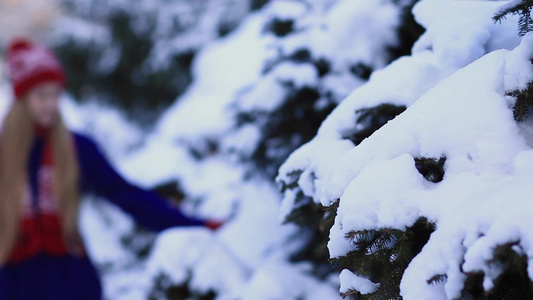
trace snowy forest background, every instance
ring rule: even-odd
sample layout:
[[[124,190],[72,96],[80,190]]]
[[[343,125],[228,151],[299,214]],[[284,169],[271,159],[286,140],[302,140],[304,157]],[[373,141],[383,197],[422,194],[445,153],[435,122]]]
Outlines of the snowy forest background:
[[[107,299],[232,299],[279,300],[394,299],[533,299],[533,206],[529,197],[533,192],[533,120],[527,119],[533,100],[533,47],[531,1],[447,0],[48,0],[0,0],[0,52],[13,36],[28,35],[53,47],[66,67],[70,86],[61,107],[71,128],[94,136],[118,170],[132,182],[160,193],[192,215],[228,221],[216,234],[201,228],[176,228],[157,235],[135,225],[129,217],[102,199],[85,199],[81,214],[81,226],[92,258],[100,269]],[[3,116],[12,99],[7,77],[1,75],[0,111]]]

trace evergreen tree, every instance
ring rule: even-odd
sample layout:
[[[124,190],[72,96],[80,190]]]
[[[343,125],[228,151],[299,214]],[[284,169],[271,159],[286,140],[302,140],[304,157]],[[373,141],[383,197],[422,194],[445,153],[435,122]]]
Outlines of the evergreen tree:
[[[214,1],[209,0],[195,1],[151,1],[139,0],[133,5],[129,2],[93,0],[89,1],[63,0],[62,5],[68,15],[58,22],[55,49],[65,66],[69,80],[68,89],[79,101],[83,102],[96,100],[119,108],[138,124],[146,126],[153,125],[159,115],[185,91],[193,79],[191,71],[192,62],[198,50],[206,43],[226,35],[236,28],[249,11],[261,7],[265,1],[236,0]],[[205,19],[215,19],[212,26],[204,26]]]
[[[324,161],[305,163],[306,160],[323,159],[325,153],[312,153],[311,151],[323,150],[319,146],[331,137],[327,136],[334,127],[343,140],[350,140],[356,147],[397,115],[403,112],[407,107],[384,102],[373,107],[355,110],[355,123],[351,130],[347,130],[344,123],[329,122],[327,134],[323,134],[324,141],[314,141],[295,153],[295,157],[281,170],[290,171],[279,176],[286,202],[290,202],[292,209],[287,218],[291,223],[297,220],[302,224],[313,224],[318,234],[322,234],[322,239],[313,240],[312,245],[321,250],[313,252],[307,248],[305,254],[308,258],[320,253],[322,258],[328,256],[326,243],[333,234],[330,230],[341,200],[329,199],[330,203],[327,208],[322,208],[319,202],[324,201],[321,189],[328,189],[324,185],[329,176],[339,179],[330,173],[326,179],[314,173],[317,169],[323,172],[331,172],[331,168],[323,168]],[[343,249],[356,249],[330,260],[334,267],[339,271],[344,269],[377,285],[376,291],[365,294],[356,289],[344,289],[341,296],[353,299],[402,299],[400,292],[400,282],[406,268],[427,243],[431,234],[436,228],[436,224],[422,216],[415,223],[405,224],[406,228],[401,230],[387,227],[353,231],[346,234],[347,243]],[[531,283],[527,276],[527,258],[513,245],[500,245],[495,251],[493,260],[487,263],[502,267],[503,271],[496,281],[495,286],[491,291],[486,292],[483,287],[483,279],[487,274],[467,273],[467,279],[461,299],[529,299],[531,295]],[[447,156],[437,157],[415,157],[413,164],[420,174],[431,184],[437,184],[445,178]],[[514,106],[514,113],[516,121],[523,121],[527,116],[531,104],[531,84],[525,89],[509,91],[507,95],[516,99]],[[523,35],[530,30],[531,19],[529,14],[531,5],[525,2],[513,1],[513,7],[506,8],[494,19],[500,21],[509,13],[520,13],[520,34]],[[447,274],[435,274],[427,279],[428,285],[440,285],[447,281]],[[343,118],[341,122],[346,122],[346,116],[339,113],[328,118],[338,117]],[[320,189],[315,186],[316,181],[321,183]],[[348,172],[349,167],[338,168]],[[338,188],[334,182],[332,190]],[[363,103],[366,99],[357,99]],[[430,49],[430,45],[425,46]]]
[[[495,266],[502,269],[496,279],[494,286],[491,290],[486,291],[483,286],[483,281],[484,277],[489,275],[481,272],[467,274],[467,278],[461,296],[461,300],[493,300],[500,299],[509,300],[528,299],[533,298],[533,282],[530,278],[527,272],[528,264],[528,257],[516,250],[520,248],[518,242],[498,245],[494,250],[493,257],[487,264]],[[533,2],[528,0],[524,0],[519,3],[517,2],[505,7],[495,16],[493,20],[500,21],[508,14],[519,14],[518,27],[518,32],[519,36],[523,36],[528,32],[533,30],[533,23],[530,14]],[[520,123],[526,121],[529,116],[529,112],[533,103],[533,82],[530,82],[525,89],[517,89],[506,92],[506,96],[510,97],[514,99],[513,112],[514,119]],[[528,63],[533,64],[533,57],[531,57]]]
[[[290,180],[281,182],[282,193],[294,195],[294,209],[285,217],[285,222],[301,226],[302,233],[311,233],[311,238],[306,246],[293,257],[294,261],[308,261],[313,263],[315,275],[322,279],[334,272],[340,272],[341,268],[346,268],[345,262],[353,258],[342,259],[335,261],[332,268],[327,247],[327,243],[329,239],[329,232],[335,219],[338,201],[327,208],[315,202],[311,197],[306,197],[298,183],[302,171],[289,174]],[[373,133],[405,110],[405,106],[387,103],[383,103],[376,106],[362,109],[355,111],[356,119],[353,131],[345,132],[343,138],[352,141],[356,146]],[[401,56],[410,54],[413,44],[425,30],[415,21],[411,11],[417,1],[405,1],[399,4],[401,11],[401,22],[397,29],[399,43],[389,48],[390,54],[388,62],[393,61]],[[363,63],[356,63],[350,67],[350,72],[360,78],[369,79],[373,69]],[[327,113],[321,118],[317,118],[313,129],[314,133]],[[314,135],[310,135],[304,140],[299,142],[306,142]],[[287,147],[288,143],[286,142],[281,144]],[[412,236],[410,231],[405,235]],[[292,152],[295,147],[289,147]],[[390,239],[394,239],[393,235],[389,237]],[[358,255],[362,252],[351,254]],[[297,122],[295,128],[299,128]]]
[[[273,179],[279,167],[294,150],[312,138],[325,118],[347,94],[339,91],[338,84],[344,84],[343,90],[351,90],[367,81],[374,70],[382,67],[402,56],[409,54],[413,44],[422,33],[424,29],[414,21],[411,10],[417,1],[404,1],[399,4],[394,1],[390,1],[401,11],[397,28],[396,40],[380,46],[384,48],[382,56],[376,56],[373,63],[368,62],[366,57],[350,57],[352,63],[339,70],[334,51],[331,56],[321,55],[318,46],[305,39],[297,45],[293,45],[293,40],[303,36],[311,39],[309,35],[316,34],[313,27],[306,28],[299,24],[305,22],[306,16],[295,18],[274,15],[265,23],[265,34],[274,36],[280,41],[276,44],[277,54],[267,60],[264,67],[264,80],[239,95],[234,104],[235,124],[235,132],[250,125],[260,129],[262,138],[251,153],[239,153],[241,159],[248,160],[267,176]],[[391,105],[369,110],[361,118],[360,123],[372,122],[366,130],[368,135],[401,112],[404,108],[396,108]],[[278,91],[279,99],[253,99],[257,96],[256,91],[263,88],[262,84],[277,77],[278,83],[270,88]],[[296,69],[306,69],[314,72],[318,78],[314,83],[298,84],[300,74]],[[249,104],[249,101],[265,102],[278,100],[280,104],[271,109],[263,109],[261,105]],[[353,83],[332,84],[332,78],[340,77],[339,73],[353,78]],[[300,5],[316,10],[320,7],[309,0],[310,3]],[[277,75],[280,69],[295,68],[281,76]],[[240,152],[238,148],[227,150]],[[284,45],[290,45],[290,49]]]
[[[261,39],[270,50],[263,62],[261,75],[258,80],[238,91],[225,107],[224,114],[231,113],[232,123],[228,129],[221,133],[181,138],[194,158],[200,163],[221,157],[234,163],[236,168],[243,169],[246,176],[242,179],[245,183],[258,182],[271,185],[279,167],[287,158],[291,152],[312,138],[325,118],[349,92],[367,82],[374,71],[382,68],[399,57],[410,53],[413,43],[424,30],[415,22],[410,10],[416,1],[385,1],[362,6],[350,1],[313,0],[303,1],[274,1],[262,9],[258,18],[261,22]],[[285,192],[298,192],[299,209],[286,216],[286,222],[300,226],[296,239],[303,240],[301,247],[294,251],[290,262],[296,265],[310,263],[312,269],[308,272],[316,280],[323,283],[334,271],[330,264],[326,246],[327,234],[335,216],[335,207],[330,207],[328,211],[300,192],[297,184],[292,182],[285,185]],[[361,132],[346,132],[346,139],[352,139],[358,143],[405,109],[403,105],[386,104],[353,112],[359,116],[356,126],[362,126]],[[158,283],[153,290],[179,289],[181,285],[170,286]],[[362,21],[372,14],[381,16],[370,23]],[[371,36],[368,32],[379,32],[385,35],[377,39]],[[344,18],[341,23],[330,14]],[[294,174],[295,181],[300,174]],[[326,42],[332,44],[324,48]],[[245,198],[238,201],[249,201]]]
[[[57,21],[53,38],[54,50],[64,65],[68,80],[68,89],[80,103],[97,102],[120,110],[128,118],[145,130],[151,129],[161,115],[189,86],[193,80],[192,63],[199,51],[206,45],[229,35],[250,12],[260,10],[269,0],[187,0],[183,1],[149,0],[126,1],[88,0],[61,0],[61,5],[65,13]],[[133,228],[117,237],[126,254],[136,257],[137,261],[106,262],[101,266],[105,274],[120,273],[122,268],[134,267],[139,263],[143,263],[150,257],[157,235],[139,226]],[[190,288],[189,281],[176,285],[171,284],[166,273],[153,277],[153,286],[148,296],[152,299],[215,299],[216,291],[201,293]],[[177,180],[162,182],[154,187],[154,191],[176,205],[190,197]],[[106,214],[106,207],[98,207],[99,213]]]

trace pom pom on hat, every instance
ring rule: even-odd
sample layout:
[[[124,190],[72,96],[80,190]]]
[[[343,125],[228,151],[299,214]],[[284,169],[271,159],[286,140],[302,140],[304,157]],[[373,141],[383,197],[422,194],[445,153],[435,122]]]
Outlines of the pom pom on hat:
[[[37,44],[25,39],[16,39],[10,44],[7,56],[9,72],[11,79],[15,96],[17,100],[21,99],[25,94],[33,88],[41,83],[52,81],[56,82],[63,86],[65,85],[65,76],[60,63],[51,50],[41,45]]]

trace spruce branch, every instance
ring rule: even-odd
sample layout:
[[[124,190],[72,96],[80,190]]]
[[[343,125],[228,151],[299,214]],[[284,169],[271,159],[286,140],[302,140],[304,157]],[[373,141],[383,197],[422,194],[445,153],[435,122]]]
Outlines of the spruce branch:
[[[440,182],[443,180],[445,173],[444,167],[447,157],[443,156],[438,159],[434,158],[429,158],[423,157],[419,158],[415,158],[415,166],[419,172],[419,173],[423,175],[425,179],[431,182],[436,183]]]
[[[510,14],[519,16],[518,25],[518,35],[522,37],[527,33],[533,30],[533,21],[530,14],[533,6],[533,0],[523,0],[519,3],[514,3],[514,5],[506,6],[500,10],[497,14],[492,17],[495,22],[500,22],[506,18],[506,16]]]
[[[303,172],[302,170],[294,170],[287,174],[288,179],[286,183],[285,179],[280,181],[281,186],[280,189],[282,193],[290,189],[294,189],[298,187],[298,181],[300,177]]]
[[[355,145],[359,145],[364,140],[391,120],[406,110],[406,106],[399,106],[392,104],[385,103],[374,107],[360,109],[355,112],[356,116],[356,123],[354,127],[356,130],[346,132],[343,134],[343,138],[350,139]]]
[[[359,299],[360,294],[361,296],[360,292],[354,289],[348,289],[346,292],[342,293],[341,292],[341,296],[344,300],[346,297],[350,297],[354,296],[356,298],[354,299]]]
[[[446,282],[446,281],[448,277],[446,274],[438,274],[436,275],[435,275],[426,281],[430,285],[437,285]]]
[[[336,216],[337,210],[339,206],[340,202],[340,200],[338,199],[329,206],[327,207],[325,207],[325,215],[326,217],[331,216]]]
[[[384,228],[377,230],[361,230],[348,232],[345,236],[353,245],[357,246],[357,250],[352,251],[344,256],[331,259],[330,262],[337,268],[348,269],[358,275],[362,275],[368,278],[373,282],[379,283],[379,288],[373,294],[358,295],[356,299],[367,300],[385,300],[402,299],[400,295],[399,287],[404,271],[414,257],[418,254],[429,239],[430,235],[435,229],[434,223],[429,222],[426,218],[422,217],[417,220],[414,224],[405,230],[401,230],[390,228]]]
[[[363,249],[368,247],[368,245],[367,244],[373,240],[376,234],[376,230],[362,230],[360,231],[351,231],[346,234],[345,233],[345,238],[355,245],[358,246],[359,249]]]
[[[530,279],[528,273],[528,257],[519,248],[519,241],[515,241],[496,246],[493,250],[493,257],[485,262],[489,265],[494,265],[502,269],[501,273],[494,281],[494,286],[490,291],[485,291],[483,287],[484,276],[488,276],[482,272],[470,273],[465,273],[467,277],[462,293],[462,299],[480,299],[484,300],[495,299],[516,300],[529,299],[533,299],[533,283]]]
[[[366,250],[370,253],[378,252],[386,249],[390,249],[394,244],[403,234],[403,231],[385,228],[379,232],[379,234],[373,242]]]
[[[505,94],[516,99],[515,104],[513,108],[513,113],[514,119],[518,122],[523,122],[527,117],[528,119],[530,109],[533,104],[533,82],[528,83],[528,87],[522,90],[517,90],[509,91]]]

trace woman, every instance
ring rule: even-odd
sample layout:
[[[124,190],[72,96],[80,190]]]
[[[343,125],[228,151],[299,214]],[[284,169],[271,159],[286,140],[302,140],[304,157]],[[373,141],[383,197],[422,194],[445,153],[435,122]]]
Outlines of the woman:
[[[95,269],[87,257],[78,227],[79,198],[81,193],[94,193],[109,200],[134,217],[137,222],[152,230],[158,231],[175,226],[205,226],[213,230],[222,225],[218,222],[197,220],[186,216],[153,193],[134,186],[125,181],[111,166],[91,139],[79,134],[69,132],[61,118],[58,108],[58,100],[65,84],[64,73],[58,61],[49,49],[25,40],[17,40],[12,43],[8,52],[8,64],[16,100],[10,109],[1,129],[0,144],[0,300],[101,300],[101,286]]]

